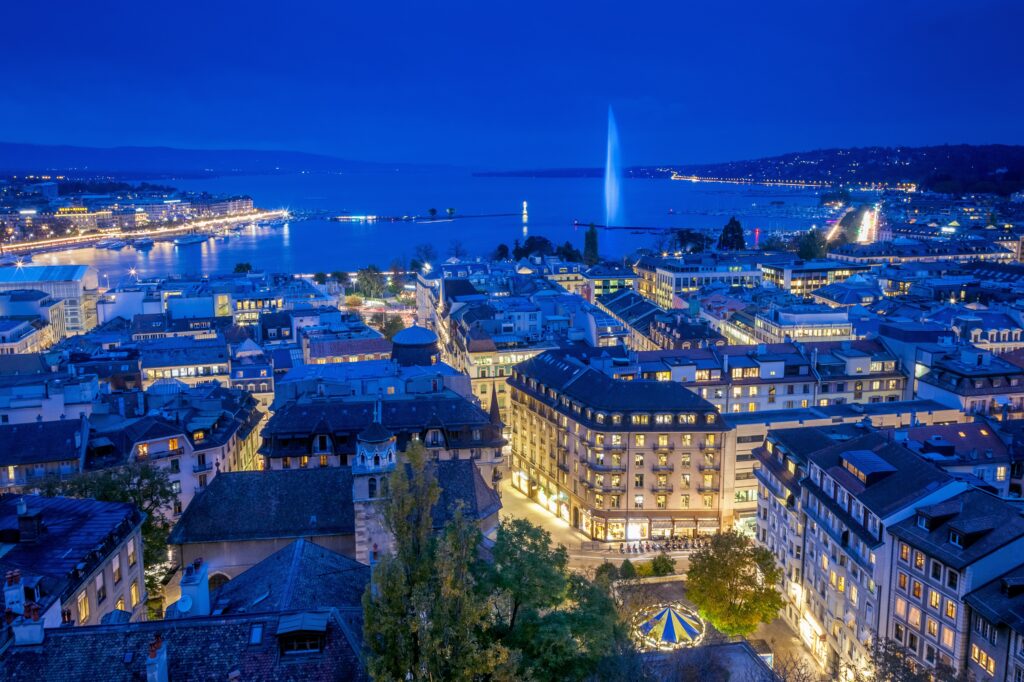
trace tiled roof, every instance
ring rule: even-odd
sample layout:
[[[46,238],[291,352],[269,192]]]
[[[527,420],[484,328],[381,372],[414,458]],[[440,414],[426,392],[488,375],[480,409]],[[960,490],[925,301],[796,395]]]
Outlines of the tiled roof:
[[[353,534],[355,529],[351,470],[347,467],[221,473],[214,478],[205,491],[195,497],[171,532],[168,544],[184,544]],[[500,498],[484,481],[475,463],[466,459],[431,462],[442,492],[434,511],[434,526],[440,528],[459,505],[468,518],[483,519],[497,512],[501,506]]]
[[[101,545],[107,553],[144,519],[133,505],[76,498],[5,494],[0,496],[0,535],[7,543],[18,537],[19,521],[17,510],[18,500],[25,499],[29,513],[39,512],[44,530],[33,543],[17,542],[0,555],[0,573],[18,568],[26,577],[35,576],[41,577],[46,601],[58,598],[65,589],[77,586],[69,575],[80,563],[85,562],[92,551]],[[109,544],[108,539],[115,540],[114,544]]]
[[[370,581],[371,568],[308,540],[300,538],[256,564],[218,589],[211,599],[215,612],[232,613],[261,613],[292,610],[314,610],[328,608],[361,607],[361,599]]]
[[[1024,537],[1024,517],[1018,507],[993,495],[977,489],[971,489],[940,504],[917,509],[932,519],[928,529],[920,528],[916,517],[912,516],[890,527],[891,533],[916,548],[958,570],[962,570],[971,564],[989,555],[1009,543]],[[949,536],[951,529],[961,533],[961,548],[950,543]]]
[[[323,652],[303,656],[285,656],[281,654],[278,631],[280,621],[294,614],[235,615],[54,629],[46,631],[43,644],[36,646],[9,646],[0,656],[0,678],[9,682],[77,682],[94,679],[109,682],[133,682],[146,679],[146,665],[150,644],[159,633],[162,638],[167,654],[169,680],[229,680],[235,671],[245,682],[294,682],[340,680],[364,681],[368,679],[357,652],[358,642],[349,621],[352,615],[347,611],[331,611],[328,618]],[[255,625],[262,628],[258,644],[251,642]]]
[[[88,438],[88,426],[80,419],[66,419],[62,420],[9,425],[0,425],[0,466],[22,465],[82,459]]]

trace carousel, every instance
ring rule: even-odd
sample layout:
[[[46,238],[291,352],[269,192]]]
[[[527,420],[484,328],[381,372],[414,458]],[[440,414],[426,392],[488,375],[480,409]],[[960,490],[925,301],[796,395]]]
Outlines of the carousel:
[[[640,647],[650,650],[670,651],[699,644],[704,635],[705,629],[703,621],[691,610],[677,603],[649,606],[636,614],[632,621],[632,631],[634,639]]]

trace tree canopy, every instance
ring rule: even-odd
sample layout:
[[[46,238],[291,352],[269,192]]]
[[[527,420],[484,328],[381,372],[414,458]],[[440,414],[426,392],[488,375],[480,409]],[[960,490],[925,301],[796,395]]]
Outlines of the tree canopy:
[[[598,249],[598,233],[595,225],[591,224],[588,228],[585,237],[583,257],[583,261],[586,265],[591,266],[597,264],[600,260]]]
[[[356,289],[365,296],[369,298],[379,298],[383,296],[386,290],[387,283],[383,274],[379,268],[373,264],[357,271],[356,280]]]
[[[769,551],[756,545],[747,537],[736,531],[717,534],[711,538],[709,544],[692,555],[688,575],[688,596],[698,608],[701,615],[724,635],[747,635],[759,625],[775,618],[783,605],[783,599],[775,587],[781,579],[781,573]]]
[[[714,242],[713,238],[705,232],[688,228],[682,228],[674,231],[671,243],[672,249],[688,253],[697,253],[706,251]]]
[[[237,274],[247,274],[253,271],[253,265],[248,262],[240,262],[235,264],[233,272]]]
[[[797,240],[797,253],[799,258],[805,260],[812,260],[824,258],[827,254],[827,242],[825,232],[817,228],[813,228],[807,232],[802,234]]]
[[[721,250],[742,250],[746,248],[745,239],[743,229],[739,221],[733,215],[723,228],[718,241],[718,248]]]

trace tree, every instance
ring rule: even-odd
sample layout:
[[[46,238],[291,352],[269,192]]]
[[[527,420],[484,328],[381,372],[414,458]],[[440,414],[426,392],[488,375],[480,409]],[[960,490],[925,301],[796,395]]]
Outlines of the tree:
[[[746,246],[743,229],[739,221],[733,216],[723,228],[718,243],[719,250],[744,250]]]
[[[356,295],[348,295],[345,300],[345,304],[347,308],[356,309],[361,307],[363,303],[363,299]]]
[[[508,260],[510,256],[510,252],[509,248],[507,244],[502,243],[498,245],[492,255],[492,260],[503,261]]]
[[[386,281],[382,273],[378,267],[373,264],[367,267],[359,270],[356,277],[356,286],[357,290],[369,298],[380,298],[384,293],[386,286]]]
[[[600,584],[609,585],[619,579],[619,568],[615,565],[605,560],[602,564],[595,569],[594,579],[596,583]]]
[[[499,621],[507,632],[514,631],[520,610],[524,608],[541,609],[553,607],[564,599],[567,582],[568,553],[562,545],[552,549],[550,532],[523,519],[501,520],[492,554],[494,558],[489,577],[489,585],[498,599]]]
[[[321,285],[326,284],[327,280],[327,274],[323,272],[318,272],[313,275],[313,279],[316,284]]]
[[[676,561],[664,552],[662,552],[652,560],[651,565],[652,575],[657,576],[665,576],[674,574]]]
[[[674,231],[674,249],[688,253],[697,253],[706,251],[715,241],[705,232],[688,228],[681,228]]]
[[[775,618],[784,603],[775,586],[781,579],[781,573],[769,550],[754,545],[750,539],[735,530],[714,535],[707,546],[692,555],[688,575],[688,596],[698,608],[702,616],[724,635],[747,635],[759,625]]]
[[[566,241],[565,243],[556,249],[555,255],[564,261],[569,262],[583,262],[583,256],[579,250],[573,246],[570,242]]]
[[[817,228],[813,228],[797,238],[797,254],[800,259],[805,260],[811,260],[824,258],[827,253],[827,243],[824,232]]]
[[[247,274],[252,272],[254,268],[252,264],[248,262],[238,262],[234,267],[233,272],[237,274]]]
[[[432,207],[433,208],[430,208],[428,212],[431,218],[436,218],[438,211],[437,209]]]
[[[546,238],[542,236],[537,235],[533,236],[529,236],[521,246],[517,241],[513,253],[513,259],[518,260],[535,255],[544,256],[549,256],[553,254],[555,249],[552,243]]]
[[[469,255],[463,243],[459,240],[454,240],[450,243],[448,252],[450,257],[458,259],[461,259]]]
[[[377,328],[383,335],[386,339],[391,340],[399,332],[406,328],[404,323],[399,315],[388,315],[384,313],[375,313],[371,319],[371,325]]]
[[[766,251],[789,251],[792,247],[790,241],[777,234],[771,234],[764,240],[760,242],[760,249]]]
[[[454,217],[455,215],[455,208],[450,207],[446,209],[446,213],[449,218]]]
[[[168,519],[167,514],[177,496],[166,471],[148,462],[137,462],[117,467],[75,475],[65,479],[47,478],[38,491],[45,496],[64,496],[80,498],[90,498],[106,502],[122,502],[134,504],[147,516],[142,527],[143,545],[143,558],[146,569],[147,590],[154,594],[159,593],[161,580],[164,576],[163,568],[167,561],[167,538],[172,525]]]
[[[374,568],[373,582],[364,595],[364,639],[368,654],[367,667],[374,680],[473,680],[496,669],[509,657],[503,648],[491,644],[483,634],[489,610],[487,602],[480,602],[473,572],[480,535],[477,527],[457,512],[438,538],[434,535],[432,511],[440,496],[440,489],[432,470],[426,465],[427,455],[421,443],[413,441],[404,455],[409,465],[397,467],[390,479],[390,493],[380,510],[383,524],[393,537],[393,551],[381,557]]]
[[[335,271],[330,274],[330,278],[336,282],[340,285],[347,288],[350,284],[350,279],[348,273],[343,271]]]
[[[585,240],[583,256],[583,261],[587,266],[592,266],[598,263],[600,259],[598,252],[598,233],[595,225],[592,222],[589,226],[585,235]]]
[[[632,579],[636,577],[636,569],[632,562],[628,559],[624,559],[619,570],[619,577],[624,580]]]
[[[420,243],[414,249],[414,253],[416,260],[423,264],[431,263],[437,261],[437,252],[433,245],[428,243]]]

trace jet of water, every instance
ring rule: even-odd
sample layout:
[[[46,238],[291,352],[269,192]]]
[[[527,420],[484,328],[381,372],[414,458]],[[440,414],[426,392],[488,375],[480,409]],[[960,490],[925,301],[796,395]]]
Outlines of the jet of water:
[[[622,225],[621,186],[621,164],[617,124],[611,107],[609,105],[608,115],[607,148],[604,184],[605,214],[605,224],[609,226]]]

